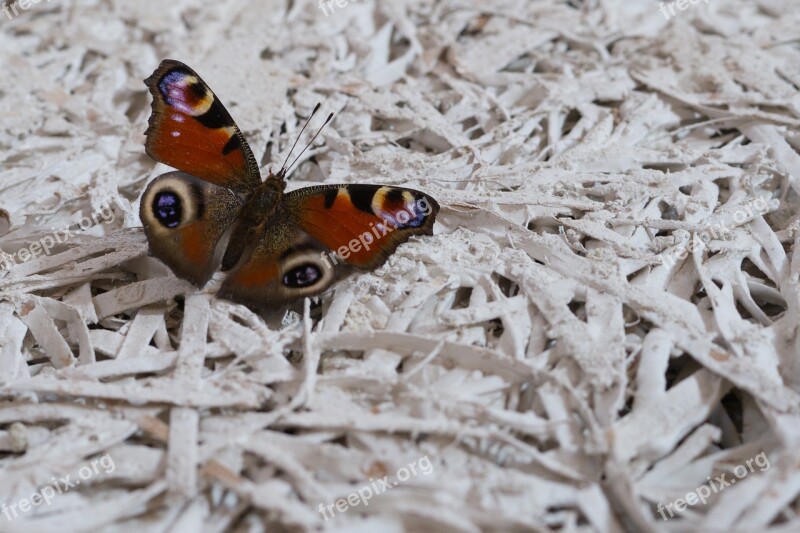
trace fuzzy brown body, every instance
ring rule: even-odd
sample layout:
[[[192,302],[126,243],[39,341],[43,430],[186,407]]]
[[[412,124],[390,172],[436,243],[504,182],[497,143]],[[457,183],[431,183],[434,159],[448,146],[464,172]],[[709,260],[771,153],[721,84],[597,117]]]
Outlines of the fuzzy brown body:
[[[240,216],[233,229],[228,246],[222,261],[221,270],[226,271],[233,268],[250,244],[251,249],[264,230],[265,226],[279,215],[278,209],[281,203],[286,182],[271,175],[268,179],[255,189],[246,200]]]

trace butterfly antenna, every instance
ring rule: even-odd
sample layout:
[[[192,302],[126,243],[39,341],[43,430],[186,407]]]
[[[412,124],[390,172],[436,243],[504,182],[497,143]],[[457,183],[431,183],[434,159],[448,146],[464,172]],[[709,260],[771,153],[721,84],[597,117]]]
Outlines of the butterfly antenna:
[[[312,144],[328,123],[333,119],[334,113],[330,113],[327,118],[323,125],[320,127],[316,133],[305,147],[289,166],[285,170],[285,172],[288,172],[300,158],[308,149]]]
[[[286,159],[283,164],[279,173],[280,174],[285,174],[287,170],[286,164],[288,160],[300,139],[304,131],[310,122],[310,121],[317,112],[321,106],[321,103],[317,103],[312,112],[308,118],[306,122],[297,136],[295,141],[292,147],[288,153]]]

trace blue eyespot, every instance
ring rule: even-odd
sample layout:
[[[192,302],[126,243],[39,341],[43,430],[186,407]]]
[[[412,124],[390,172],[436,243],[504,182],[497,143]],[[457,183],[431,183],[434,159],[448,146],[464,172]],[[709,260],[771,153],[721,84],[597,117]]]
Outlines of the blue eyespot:
[[[322,275],[318,267],[312,264],[304,264],[292,269],[284,275],[283,282],[284,285],[291,288],[303,288],[314,284],[318,282]]]
[[[170,228],[175,228],[181,223],[182,217],[182,207],[180,197],[171,190],[164,190],[155,195],[152,205],[152,210],[159,223],[165,227]]]

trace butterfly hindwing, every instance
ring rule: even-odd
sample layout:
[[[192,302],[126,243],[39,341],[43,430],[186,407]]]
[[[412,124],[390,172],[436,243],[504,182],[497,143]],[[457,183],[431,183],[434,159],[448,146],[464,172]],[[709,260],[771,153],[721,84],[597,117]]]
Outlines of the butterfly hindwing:
[[[250,191],[259,185],[261,181],[257,163],[243,135],[221,102],[201,78],[190,68],[181,62],[173,60],[164,60],[159,67],[145,82],[153,97],[152,110],[147,131],[146,152],[154,159],[204,180],[242,192]]]
[[[438,203],[430,196],[417,190],[398,187],[361,184],[345,185],[327,185],[305,188],[290,192],[285,196],[286,212],[293,222],[311,237],[336,253],[339,259],[358,268],[369,269],[379,266],[403,243],[415,235],[431,235],[434,222],[439,209]]]
[[[272,308],[280,306],[299,298],[320,293],[332,284],[337,278],[337,269],[332,262],[328,260],[325,247],[310,237],[296,226],[284,220],[268,224],[262,237],[252,251],[243,255],[242,260],[229,273],[218,292],[218,296],[262,308]]]
[[[241,211],[241,200],[229,189],[221,187],[181,172],[171,172],[160,176],[149,184],[142,197],[140,207],[140,216],[150,247],[150,253],[169,266],[176,275],[202,287],[218,268],[224,246],[220,246],[221,241]]]

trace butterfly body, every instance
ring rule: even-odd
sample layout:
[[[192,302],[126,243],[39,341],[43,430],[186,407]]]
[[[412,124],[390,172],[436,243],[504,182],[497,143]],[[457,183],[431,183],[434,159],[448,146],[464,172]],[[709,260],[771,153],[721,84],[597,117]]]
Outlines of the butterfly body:
[[[260,186],[246,199],[222,261],[222,270],[226,271],[233,267],[240,259],[248,244],[255,242],[265,225],[278,216],[278,208],[282,200],[285,182],[271,174],[268,179]]]
[[[253,155],[243,135],[216,96],[192,69],[177,61],[167,60],[145,81],[153,97],[153,110],[147,132],[146,151],[152,158],[179,169],[152,180],[141,198],[140,215],[152,254],[170,267],[176,275],[202,287],[218,269],[228,273],[217,295],[259,307],[276,307],[301,297],[320,293],[340,277],[345,266],[368,269],[381,265],[398,246],[414,235],[430,235],[439,206],[428,194],[408,188],[360,184],[314,186],[285,193],[285,170],[269,174],[263,182]]]

